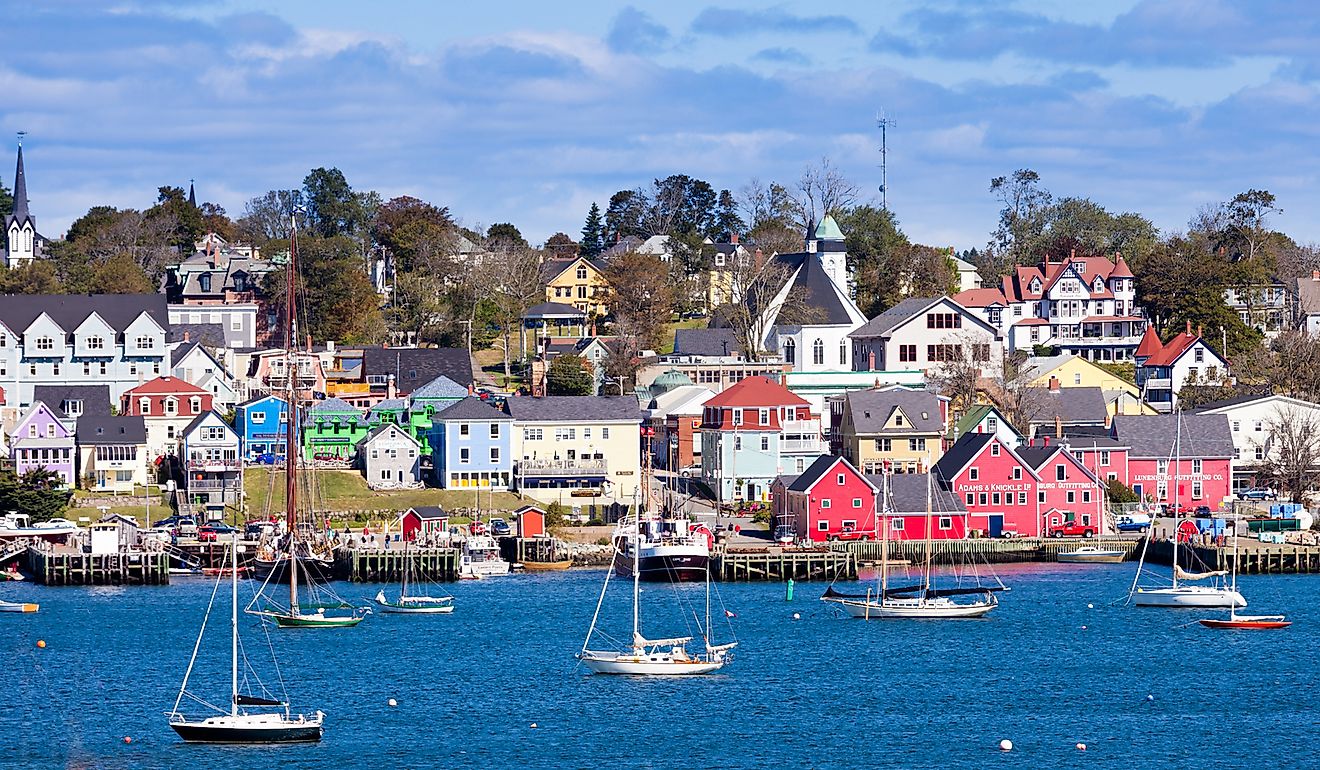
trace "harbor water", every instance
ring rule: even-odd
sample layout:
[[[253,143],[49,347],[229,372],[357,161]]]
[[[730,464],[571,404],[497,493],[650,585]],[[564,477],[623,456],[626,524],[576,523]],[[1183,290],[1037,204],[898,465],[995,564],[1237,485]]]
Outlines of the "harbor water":
[[[165,723],[214,584],[201,577],[152,588],[53,588],[3,583],[0,598],[40,602],[40,613],[0,615],[7,684],[0,713],[0,766],[102,768],[479,768],[1046,767],[1206,767],[1313,766],[1320,722],[1310,644],[1320,620],[1320,581],[1306,576],[1248,577],[1240,582],[1254,612],[1286,612],[1296,624],[1278,632],[1213,632],[1191,622],[1218,613],[1122,607],[1135,565],[1070,566],[1037,564],[1000,567],[998,572],[1011,589],[988,619],[963,621],[865,621],[845,619],[817,600],[825,584],[799,584],[791,603],[780,584],[721,584],[718,597],[735,616],[727,623],[716,602],[717,642],[733,628],[740,643],[733,662],[720,675],[686,680],[589,676],[573,661],[595,607],[603,570],[516,576],[450,586],[458,610],[449,616],[373,616],[356,629],[270,631],[270,637],[296,710],[326,712],[325,740],[320,744],[273,747],[212,747],[182,744]],[[642,629],[652,637],[680,633],[705,609],[701,586],[646,586]],[[222,704],[228,691],[227,583],[217,601],[191,690]],[[613,586],[601,624],[616,639],[628,638],[630,594]],[[263,676],[271,672],[267,639],[255,618],[241,615],[245,649]],[[379,586],[340,585],[340,594],[366,600]],[[1003,738],[1016,745],[1008,754],[997,749]]]

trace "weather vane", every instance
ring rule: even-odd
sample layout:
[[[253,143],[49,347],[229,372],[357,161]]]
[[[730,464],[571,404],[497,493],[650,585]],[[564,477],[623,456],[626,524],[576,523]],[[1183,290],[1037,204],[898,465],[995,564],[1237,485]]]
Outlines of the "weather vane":
[[[24,137],[28,134],[26,131],[21,130],[17,132],[18,141],[18,145],[21,147],[22,142]]]

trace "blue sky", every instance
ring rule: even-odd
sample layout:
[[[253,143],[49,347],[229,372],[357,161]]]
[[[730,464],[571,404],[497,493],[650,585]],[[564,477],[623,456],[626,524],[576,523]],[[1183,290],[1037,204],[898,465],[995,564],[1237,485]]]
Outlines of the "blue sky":
[[[889,201],[909,236],[933,245],[983,246],[998,209],[987,190],[989,178],[1030,166],[1054,194],[1087,196],[1112,210],[1145,212],[1163,229],[1180,229],[1199,206],[1253,187],[1274,191],[1284,212],[1273,223],[1303,241],[1320,241],[1320,99],[1320,12],[1310,3],[1285,1],[1151,0],[1105,3],[1039,2],[663,2],[339,2],[335,0],[124,2],[0,2],[7,18],[6,54],[0,62],[0,133],[24,131],[30,200],[46,234],[59,234],[92,204],[146,207],[158,186],[196,179],[199,198],[223,204],[236,217],[247,199],[269,189],[293,187],[315,166],[339,166],[355,187],[431,199],[473,227],[511,220],[536,242],[561,229],[576,236],[589,203],[670,173],[686,173],[736,191],[753,178],[791,182],[810,164],[826,156],[871,195],[880,183],[877,114],[890,116]],[[12,159],[0,164],[0,177],[12,187]]]

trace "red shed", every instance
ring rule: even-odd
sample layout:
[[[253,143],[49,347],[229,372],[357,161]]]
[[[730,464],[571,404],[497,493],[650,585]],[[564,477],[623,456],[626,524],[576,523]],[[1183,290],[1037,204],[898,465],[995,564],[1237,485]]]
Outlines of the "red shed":
[[[414,541],[420,538],[441,538],[447,536],[448,530],[448,516],[440,506],[418,506],[408,509],[402,516],[401,529],[404,540]]]
[[[529,538],[542,537],[547,534],[544,510],[532,505],[525,505],[514,511],[513,515],[516,525],[516,536],[520,538]]]
[[[941,486],[937,481],[931,482],[929,474],[890,474],[887,483],[884,475],[868,475],[867,479],[882,492],[881,536],[896,541],[925,539],[929,521],[931,540],[962,539],[967,537],[969,529],[967,509],[959,496]],[[931,515],[927,516],[928,496],[927,484],[930,483],[929,506]]]

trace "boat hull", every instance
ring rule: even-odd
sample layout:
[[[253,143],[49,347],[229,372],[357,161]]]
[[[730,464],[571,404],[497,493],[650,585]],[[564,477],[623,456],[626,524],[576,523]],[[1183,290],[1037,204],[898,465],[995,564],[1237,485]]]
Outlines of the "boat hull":
[[[643,556],[640,560],[639,579],[646,582],[704,582],[709,564],[709,555],[705,553],[691,553],[676,552],[653,556]],[[616,560],[616,574],[620,577],[629,578],[633,577],[633,560],[622,557]]]
[[[1281,619],[1273,620],[1250,620],[1239,618],[1226,620],[1203,619],[1198,622],[1203,626],[1214,629],[1251,630],[1270,630],[1284,628],[1290,626],[1292,622]]]
[[[221,717],[198,722],[175,721],[169,725],[186,743],[262,744],[319,742],[322,738],[323,730],[321,720],[305,721],[286,720],[278,717],[266,720],[241,717],[237,718]]]
[[[943,619],[978,618],[985,616],[997,606],[997,601],[983,601],[971,603],[959,603],[940,599],[932,600],[889,600],[882,602],[875,600],[836,598],[825,597],[824,601],[836,604],[851,617],[866,619]]]
[[[392,614],[448,614],[453,612],[455,608],[451,605],[420,607],[410,607],[378,603],[381,612]]]
[[[579,656],[583,664],[594,673],[612,675],[651,676],[689,676],[709,674],[721,669],[726,664],[724,660],[679,659],[664,655],[641,655],[587,652]]]
[[[39,605],[35,603],[16,603],[4,601],[0,601],[0,612],[19,613],[34,613],[39,611]]]
[[[1059,553],[1056,560],[1060,563],[1080,563],[1084,564],[1109,563],[1122,563],[1126,557],[1126,552],[1119,550],[1098,550],[1094,551],[1082,551]]]
[[[561,571],[569,569],[572,565],[572,560],[566,560],[547,562],[525,561],[521,563],[525,571]]]
[[[1143,607],[1167,607],[1230,608],[1248,606],[1245,598],[1236,590],[1201,587],[1180,587],[1157,589],[1139,589],[1133,595],[1133,605]]]
[[[269,616],[274,619],[278,627],[283,628],[339,628],[354,627],[365,619],[363,615],[347,616],[327,616],[319,614],[297,614],[299,615],[270,613]]]

